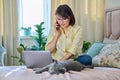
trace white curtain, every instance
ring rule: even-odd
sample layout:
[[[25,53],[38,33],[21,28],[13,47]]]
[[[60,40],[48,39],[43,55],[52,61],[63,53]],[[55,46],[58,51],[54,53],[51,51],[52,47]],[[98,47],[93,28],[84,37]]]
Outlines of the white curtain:
[[[105,0],[50,0],[52,1],[51,4],[51,19],[52,25],[50,26],[53,26],[53,23],[55,19],[55,11],[57,7],[61,4],[68,4],[72,9],[74,13],[76,20],[76,24],[78,24],[83,27],[84,39],[84,40],[92,42],[97,41],[102,41],[104,36],[104,31],[103,33],[104,29],[103,31],[104,27],[104,14],[105,4]]]
[[[5,56],[5,65],[17,65],[18,63],[18,61],[17,60],[12,58],[11,56],[17,56],[20,54],[18,54],[16,49],[18,44],[18,42],[19,38],[18,40],[19,33],[18,35],[19,20],[19,9],[18,11],[19,7],[18,8],[19,4],[19,0],[0,0],[0,44],[4,44],[3,45],[6,49],[7,52]]]

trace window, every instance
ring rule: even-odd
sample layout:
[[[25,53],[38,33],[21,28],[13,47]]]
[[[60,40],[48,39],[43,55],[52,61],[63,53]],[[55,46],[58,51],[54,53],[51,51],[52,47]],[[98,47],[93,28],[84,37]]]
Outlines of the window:
[[[31,33],[31,35],[36,35],[35,30],[35,29],[34,25],[39,24],[42,22],[44,22],[43,28],[44,27],[45,29],[43,33],[45,37],[46,36],[49,34],[50,24],[51,26],[50,22],[51,24],[50,20],[51,10],[51,0],[19,0],[20,4],[20,6],[19,10],[21,14],[19,16],[20,22],[19,26],[21,27],[19,28],[23,27],[27,28],[30,27],[32,28]],[[34,41],[29,37],[24,34],[24,30],[20,30],[20,43],[24,44],[24,47],[25,45],[28,49],[29,48],[34,45],[35,45]]]
[[[34,25],[36,24],[40,24],[40,22],[43,22],[44,15],[43,14],[44,10],[43,12],[43,1],[45,0],[21,0],[21,18],[22,16],[21,21],[21,27],[25,27],[26,28],[31,27],[31,34],[34,35],[35,33],[35,29]],[[20,30],[20,36],[25,36],[23,30]]]

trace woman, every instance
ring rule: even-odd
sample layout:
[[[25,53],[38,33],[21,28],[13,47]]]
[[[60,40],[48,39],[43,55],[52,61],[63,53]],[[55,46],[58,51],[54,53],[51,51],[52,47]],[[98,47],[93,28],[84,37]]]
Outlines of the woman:
[[[60,61],[61,60],[66,60],[70,59],[75,60],[73,59],[79,60],[78,57],[78,55],[79,57],[82,53],[81,49],[82,51],[83,39],[82,31],[81,27],[75,24],[75,18],[73,13],[71,9],[68,5],[64,4],[65,5],[60,5],[57,9],[55,14],[56,18],[56,20],[54,24],[54,28],[52,28],[48,37],[46,46],[46,50],[49,50],[51,52],[53,59]]]

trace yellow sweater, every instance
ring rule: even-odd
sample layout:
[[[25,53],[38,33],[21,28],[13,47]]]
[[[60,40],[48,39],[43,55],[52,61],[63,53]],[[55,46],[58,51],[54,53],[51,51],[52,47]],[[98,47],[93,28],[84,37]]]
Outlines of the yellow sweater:
[[[82,30],[80,26],[76,25],[73,26],[69,26],[66,32],[63,32],[62,28],[61,30],[60,28],[61,32],[61,35],[58,40],[56,45],[56,49],[55,52],[52,53],[52,58],[56,60],[60,60],[66,53],[67,52],[69,52],[73,54],[75,56],[70,59],[74,59],[79,56],[82,52],[83,39]],[[48,43],[52,40],[55,34],[53,30],[52,28],[48,37],[47,42]]]

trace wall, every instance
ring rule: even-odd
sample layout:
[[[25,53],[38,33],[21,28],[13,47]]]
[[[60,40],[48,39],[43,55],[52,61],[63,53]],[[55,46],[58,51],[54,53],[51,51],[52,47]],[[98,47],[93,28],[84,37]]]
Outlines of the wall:
[[[105,0],[105,9],[117,7],[120,7],[120,0]]]

